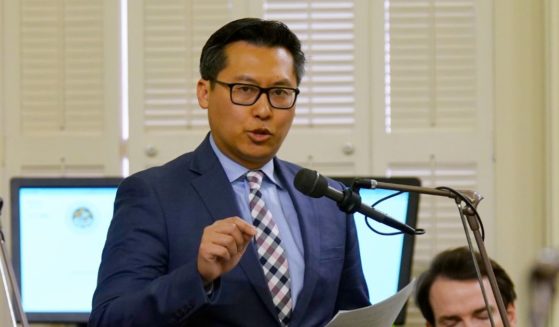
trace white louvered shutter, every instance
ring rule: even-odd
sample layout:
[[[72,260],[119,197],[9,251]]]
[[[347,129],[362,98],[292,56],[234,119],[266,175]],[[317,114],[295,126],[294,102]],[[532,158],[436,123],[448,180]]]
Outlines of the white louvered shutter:
[[[23,1],[5,0],[4,5],[6,29],[11,31],[5,38],[6,69],[5,74],[6,105],[7,133],[9,140],[6,144],[7,168],[9,175],[70,175],[89,176],[118,175],[120,171],[119,148],[119,84],[118,3],[107,0],[27,0]]]
[[[200,78],[198,66],[201,50],[208,37],[221,26],[232,19],[232,1],[224,0],[171,0],[165,1],[144,0],[129,2],[129,57],[130,103],[130,136],[129,149],[131,173],[154,165],[161,164],[185,152],[193,150],[201,141],[209,129],[206,116],[206,111],[199,108],[195,92],[196,82]]]
[[[285,0],[265,0],[264,5],[264,18],[283,21],[298,35],[303,44],[303,49],[307,57],[306,74],[300,86],[301,93],[298,99],[294,125],[279,155],[283,157],[330,175],[353,175],[367,172],[370,168],[368,158],[370,153],[367,129],[369,117],[366,92],[358,92],[366,89],[367,77],[365,71],[359,69],[359,64],[366,64],[367,56],[367,45],[358,41],[355,32],[360,28],[366,28],[366,21],[358,21],[359,11],[368,8],[367,2],[330,0],[315,1]]]
[[[492,253],[494,211],[492,147],[491,53],[489,39],[482,31],[491,31],[490,24],[487,20],[491,7],[483,1],[469,0],[390,0],[384,2],[384,28],[385,54],[383,62],[385,66],[383,93],[376,91],[373,145],[376,152],[383,156],[373,156],[373,164],[378,173],[395,176],[419,176],[426,187],[448,186],[456,189],[475,190],[487,198],[479,204],[479,211],[486,227],[488,252]],[[453,199],[421,195],[418,226],[426,230],[427,234],[416,237],[413,274],[417,275],[426,269],[433,256],[442,250],[467,244],[459,214]],[[408,306],[408,326],[424,326],[424,321],[414,304]]]

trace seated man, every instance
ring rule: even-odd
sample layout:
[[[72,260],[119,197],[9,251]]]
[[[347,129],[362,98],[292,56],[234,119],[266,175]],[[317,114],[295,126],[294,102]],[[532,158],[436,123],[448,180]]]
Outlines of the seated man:
[[[422,274],[419,278],[416,290],[416,303],[427,321],[425,326],[490,326],[489,313],[493,316],[496,326],[503,326],[498,310],[481,257],[476,251],[475,255],[482,275],[483,281],[489,303],[490,313],[487,312],[485,304],[470,251],[466,246],[454,249],[445,251],[437,255],[432,262],[428,270]],[[516,325],[516,310],[514,302],[516,298],[513,282],[502,267],[498,265],[495,261],[491,260],[491,262],[507,313],[511,327]]]

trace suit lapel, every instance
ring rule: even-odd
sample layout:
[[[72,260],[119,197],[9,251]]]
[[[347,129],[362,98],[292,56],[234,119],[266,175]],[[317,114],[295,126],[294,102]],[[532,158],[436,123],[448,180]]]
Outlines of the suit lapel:
[[[196,149],[190,169],[200,174],[198,178],[192,180],[192,184],[211,216],[213,221],[233,216],[240,216],[235,195],[227,176],[211,147],[208,136],[201,145]],[[241,259],[239,265],[256,292],[272,315],[276,317],[275,308],[254,246],[251,244]]]
[[[304,249],[304,254],[305,270],[304,274],[303,287],[298,297],[296,306],[293,313],[293,320],[303,316],[307,310],[315,288],[317,283],[317,268],[319,263],[320,247],[320,222],[317,209],[310,197],[304,196],[292,186],[295,174],[286,167],[280,160],[276,160],[276,164],[282,184],[286,187],[294,204],[295,209],[297,213]]]

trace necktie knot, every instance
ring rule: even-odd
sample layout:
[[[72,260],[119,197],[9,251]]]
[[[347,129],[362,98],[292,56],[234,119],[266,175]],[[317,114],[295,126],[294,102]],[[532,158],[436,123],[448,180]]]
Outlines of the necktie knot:
[[[246,175],[249,185],[250,190],[252,191],[256,191],[260,189],[264,175],[262,171],[258,170],[250,170]]]

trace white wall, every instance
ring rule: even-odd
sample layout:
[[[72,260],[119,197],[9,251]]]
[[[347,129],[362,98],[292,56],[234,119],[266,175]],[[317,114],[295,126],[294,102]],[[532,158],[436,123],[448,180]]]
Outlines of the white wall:
[[[505,0],[496,0],[494,9],[495,89],[495,134],[496,204],[496,225],[498,230],[496,242],[496,258],[510,273],[517,285],[518,301],[518,309],[520,314],[519,327],[528,325],[527,317],[529,298],[528,279],[529,271],[538,252],[546,243],[546,221],[551,218],[546,210],[546,193],[549,180],[546,171],[546,95],[544,42],[546,33],[543,1]]]

